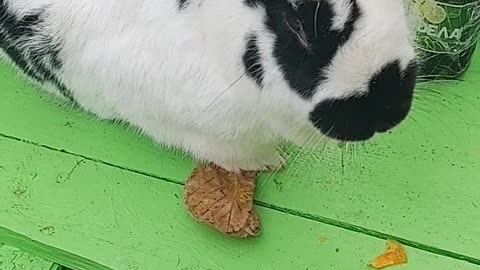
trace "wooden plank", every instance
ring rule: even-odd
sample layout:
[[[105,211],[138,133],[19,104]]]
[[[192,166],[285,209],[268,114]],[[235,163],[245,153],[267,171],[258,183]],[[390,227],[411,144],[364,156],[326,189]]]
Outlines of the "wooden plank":
[[[480,255],[480,171],[480,52],[478,49],[476,60],[464,81],[432,83],[419,86],[417,99],[412,113],[408,120],[387,136],[381,136],[362,146],[356,146],[353,152],[352,145],[328,144],[322,151],[310,152],[297,149],[290,151],[293,158],[288,169],[274,176],[264,176],[258,195],[262,201],[315,215],[320,220],[331,219],[352,224],[375,231],[397,236],[479,259]]]
[[[122,167],[131,168],[155,174],[170,179],[184,179],[190,172],[193,167],[191,160],[183,155],[172,151],[162,151],[161,147],[153,143],[124,125],[103,121],[99,121],[83,111],[61,103],[44,92],[39,91],[28,84],[19,77],[10,66],[0,63],[0,134],[10,135],[24,139],[81,154],[115,164]]]
[[[0,241],[15,244],[25,250],[35,252],[77,270],[90,269],[141,270],[154,269],[355,269],[367,269],[368,261],[383,251],[386,242],[378,239],[264,208],[259,209],[263,219],[263,233],[258,239],[240,240],[224,237],[193,221],[188,217],[182,204],[182,186],[91,161],[13,140],[0,139],[0,150],[10,155],[0,155],[0,178],[3,182],[0,188],[0,218]],[[480,266],[414,249],[408,247],[409,264],[398,269],[410,269],[461,270],[480,269]]]
[[[419,99],[410,118],[389,136],[381,136],[377,140],[362,147],[356,146],[355,156],[344,148],[330,143],[321,151],[299,154],[293,151],[288,170],[273,176],[265,175],[259,187],[258,200],[263,204],[294,210],[325,222],[360,230],[370,234],[392,235],[424,244],[434,249],[443,249],[474,258],[480,259],[480,226],[478,221],[480,213],[480,151],[479,90],[480,54],[477,50],[476,60],[464,82],[444,83],[425,86],[429,90],[420,90]],[[14,77],[10,69],[1,65],[0,94],[0,133],[85,156],[120,167],[179,182],[184,180],[193,166],[190,160],[181,155],[159,150],[150,142],[121,127],[95,120],[76,110],[66,111],[64,107],[53,106],[52,102]]]
[[[58,265],[55,264],[49,261],[31,254],[4,244],[0,242],[0,269],[3,270],[59,270]]]

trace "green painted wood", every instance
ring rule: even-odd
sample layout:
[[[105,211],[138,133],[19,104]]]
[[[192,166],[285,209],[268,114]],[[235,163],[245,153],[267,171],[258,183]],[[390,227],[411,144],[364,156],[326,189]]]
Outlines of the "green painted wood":
[[[121,270],[174,269],[185,270],[210,269],[368,269],[367,262],[384,250],[385,242],[376,238],[352,232],[265,208],[258,208],[263,218],[263,232],[259,238],[244,240],[227,238],[193,221],[186,213],[182,203],[182,186],[67,154],[11,139],[2,138],[0,142],[0,148],[4,154],[0,155],[1,170],[0,201],[0,240],[59,262],[76,270],[90,269],[94,270],[109,269]],[[408,247],[409,264],[397,269],[474,270],[480,266],[414,249]]]
[[[292,159],[288,169],[274,176],[265,176],[259,189],[258,198],[264,202],[310,214],[321,220],[330,219],[355,225],[376,232],[381,232],[480,259],[480,48],[469,73],[459,82],[442,82],[420,85],[412,113],[406,122],[386,136],[379,136],[374,141],[361,145],[327,144],[320,150],[313,151],[291,150]]]
[[[58,265],[55,264],[49,261],[31,254],[4,244],[0,242],[0,269],[3,270],[59,270]]]
[[[409,119],[388,136],[382,136],[363,146],[356,146],[354,155],[349,147],[328,143],[324,149],[300,154],[294,148],[288,169],[273,176],[264,174],[257,196],[260,204],[278,208],[324,222],[382,237],[392,235],[403,238],[414,245],[423,244],[425,249],[441,249],[453,252],[459,257],[464,255],[479,259],[480,255],[480,143],[480,110],[480,52],[477,51],[475,61],[463,82],[431,84],[421,86],[414,110]],[[190,172],[193,165],[189,159],[177,154],[161,150],[149,141],[122,127],[99,121],[77,110],[54,105],[51,99],[25,85],[8,67],[0,66],[0,133],[80,155],[119,167],[181,183]]]

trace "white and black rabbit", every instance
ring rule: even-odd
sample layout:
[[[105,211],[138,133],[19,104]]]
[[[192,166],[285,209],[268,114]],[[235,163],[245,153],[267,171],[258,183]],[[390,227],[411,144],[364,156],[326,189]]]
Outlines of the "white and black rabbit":
[[[326,137],[346,141],[368,140],[378,132],[385,132],[403,121],[410,110],[416,78],[416,57],[404,0],[0,0],[0,46],[5,56],[25,74],[46,89],[76,103],[84,109],[102,118],[126,121],[162,144],[182,149],[201,161],[212,162],[230,170],[259,170],[281,166],[283,159],[276,149],[280,142],[289,141],[301,145]]]

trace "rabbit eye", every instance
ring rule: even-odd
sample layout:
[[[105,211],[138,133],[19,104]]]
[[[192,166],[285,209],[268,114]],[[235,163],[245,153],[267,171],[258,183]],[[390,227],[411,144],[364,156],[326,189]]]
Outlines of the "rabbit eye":
[[[305,30],[301,21],[297,19],[286,19],[286,24],[290,32],[295,35],[295,36],[300,43],[303,47],[307,48],[311,45],[309,45],[310,41],[305,31]]]

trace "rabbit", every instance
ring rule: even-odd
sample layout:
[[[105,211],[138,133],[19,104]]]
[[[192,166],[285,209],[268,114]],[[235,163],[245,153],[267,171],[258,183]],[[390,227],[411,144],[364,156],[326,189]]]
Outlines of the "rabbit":
[[[16,67],[19,72],[48,92],[104,119],[126,122],[159,144],[181,150],[199,162],[212,163],[231,171],[256,171],[279,169],[285,164],[285,158],[278,148],[284,142],[311,148],[323,140],[354,142],[366,141],[399,125],[408,115],[411,109],[417,74],[417,60],[405,0],[100,0],[0,0],[0,45],[3,58]]]

